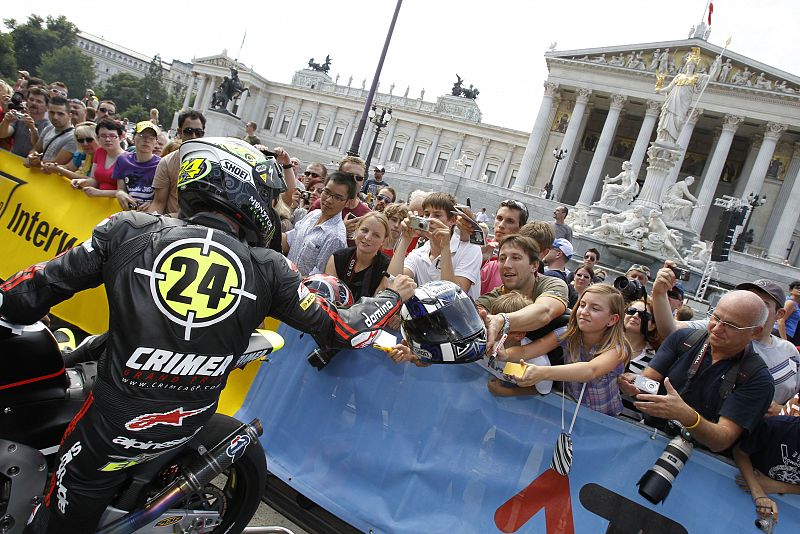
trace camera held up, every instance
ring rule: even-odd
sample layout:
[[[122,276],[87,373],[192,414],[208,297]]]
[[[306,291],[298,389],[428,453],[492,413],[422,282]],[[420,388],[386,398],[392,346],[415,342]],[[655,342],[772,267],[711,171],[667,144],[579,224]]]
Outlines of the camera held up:
[[[624,276],[618,276],[613,283],[613,287],[621,292],[625,301],[630,302],[642,299],[646,294],[646,288],[637,280],[633,280],[629,279]]]

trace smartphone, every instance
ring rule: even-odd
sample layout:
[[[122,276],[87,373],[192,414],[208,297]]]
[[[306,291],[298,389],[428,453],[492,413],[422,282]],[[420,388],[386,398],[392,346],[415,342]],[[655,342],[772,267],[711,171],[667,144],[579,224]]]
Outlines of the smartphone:
[[[410,228],[425,232],[429,232],[429,220],[422,217],[412,215],[409,217],[410,223]]]
[[[637,375],[634,380],[633,385],[643,393],[652,394],[658,394],[659,386],[660,386],[659,382],[649,379],[641,375]]]
[[[347,214],[346,219],[346,220],[350,220],[359,217],[352,212],[351,212]]]
[[[679,267],[671,267],[671,269],[675,275],[678,280],[684,281],[688,281],[690,278],[690,270]]]
[[[503,374],[514,377],[521,378],[524,376],[525,368],[523,365],[516,363],[511,362],[507,362],[503,368]]]

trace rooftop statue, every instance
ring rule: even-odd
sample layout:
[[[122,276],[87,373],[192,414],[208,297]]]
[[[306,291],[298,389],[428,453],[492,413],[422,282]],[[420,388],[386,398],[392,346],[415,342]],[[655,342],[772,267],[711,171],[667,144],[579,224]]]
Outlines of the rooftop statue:
[[[709,79],[716,75],[722,57],[717,56],[709,74],[701,74],[696,72],[700,58],[699,48],[695,47],[684,65],[684,71],[677,74],[666,88],[662,88],[668,94],[662,108],[657,127],[657,141],[675,144],[683,126],[687,119],[691,105],[696,93],[700,92]],[[660,93],[662,89],[660,85],[664,77],[663,73],[657,76],[656,92]]]
[[[225,76],[222,81],[212,95],[211,107],[217,109],[225,109],[230,101],[239,98],[243,92],[249,93],[249,89],[243,84],[239,78],[237,69],[230,67],[231,77]]]
[[[323,64],[316,63],[312,57],[308,63],[308,67],[312,70],[319,72],[328,73],[330,69],[331,61],[330,55],[327,55]]]

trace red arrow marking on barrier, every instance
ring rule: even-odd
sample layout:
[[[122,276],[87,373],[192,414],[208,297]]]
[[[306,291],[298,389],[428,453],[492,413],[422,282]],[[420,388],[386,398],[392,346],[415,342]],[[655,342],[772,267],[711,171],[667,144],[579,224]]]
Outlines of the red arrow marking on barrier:
[[[574,527],[571,506],[569,479],[550,468],[537,477],[533,482],[497,509],[494,516],[495,524],[500,531],[507,533],[512,533],[518,530],[543,508],[545,509],[546,529],[547,534],[574,534]]]

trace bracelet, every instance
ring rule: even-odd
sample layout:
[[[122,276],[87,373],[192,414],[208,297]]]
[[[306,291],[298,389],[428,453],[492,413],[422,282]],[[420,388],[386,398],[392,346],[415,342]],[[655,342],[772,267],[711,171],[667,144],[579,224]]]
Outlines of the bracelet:
[[[685,430],[692,430],[698,427],[701,421],[701,417],[699,413],[695,410],[696,416],[697,414],[697,419],[695,423],[693,425],[685,427],[684,426]]]
[[[499,315],[502,317],[504,322],[500,335],[504,335],[508,333],[510,329],[510,320],[507,313],[500,313]]]
[[[293,165],[289,164],[282,164],[282,168],[285,170],[287,170],[293,168]]]

